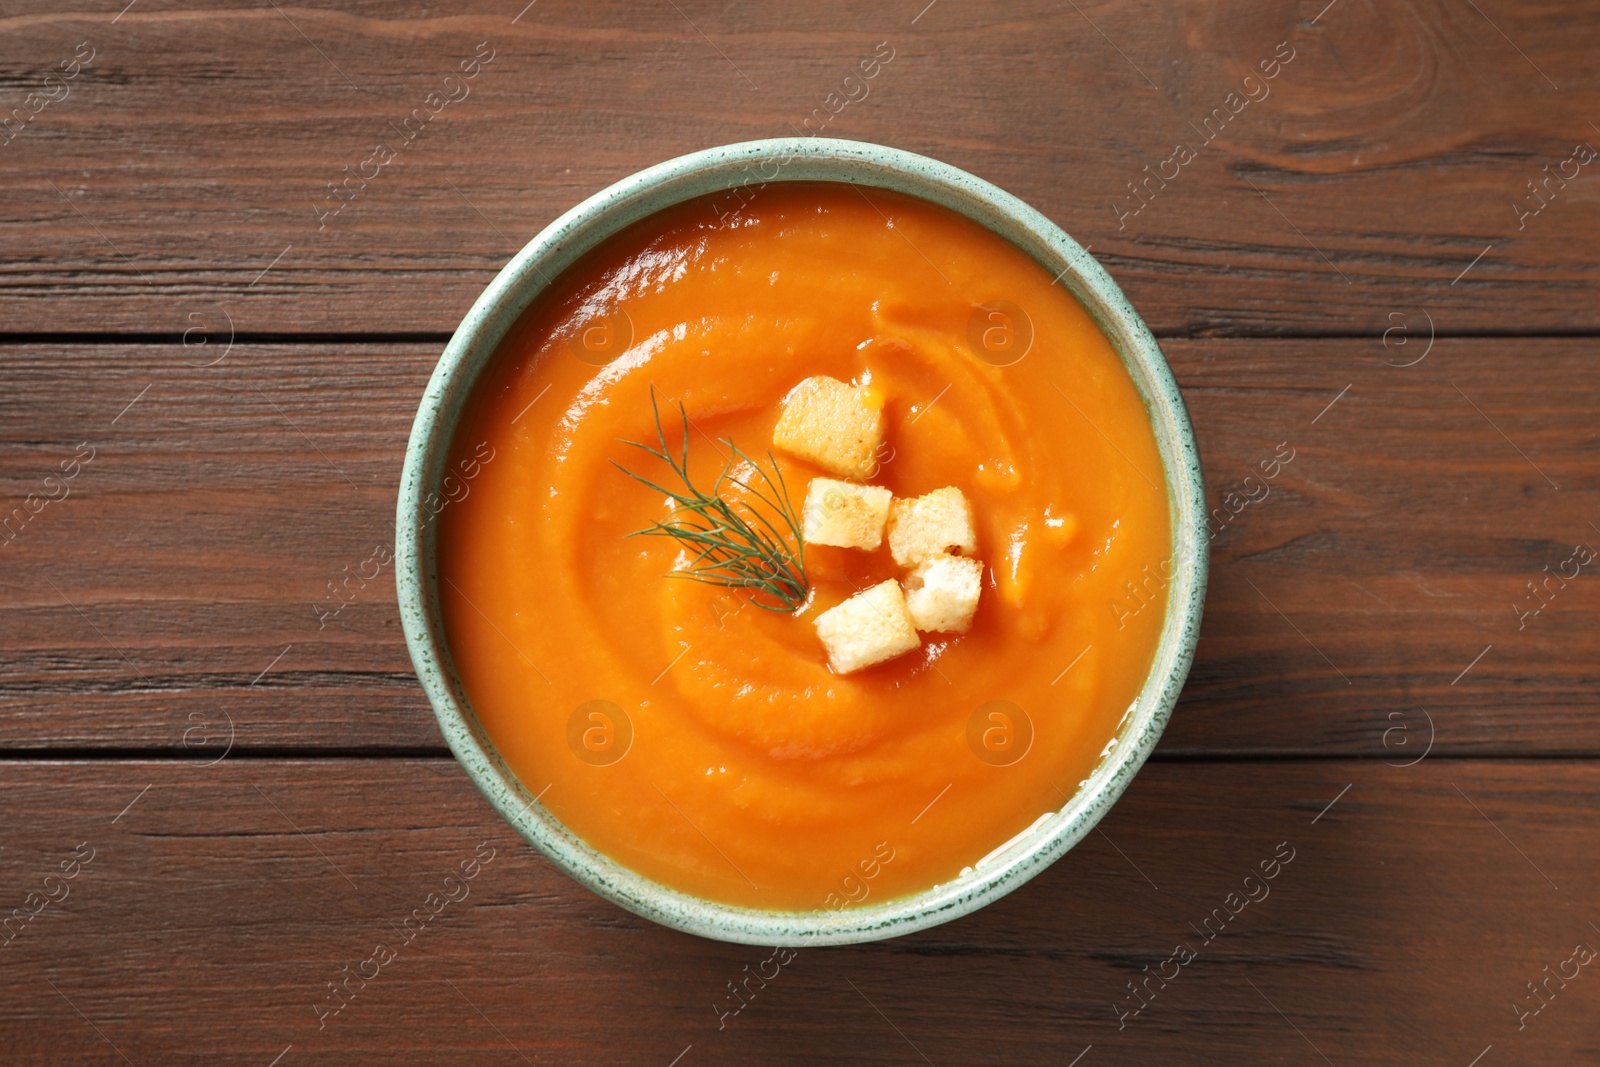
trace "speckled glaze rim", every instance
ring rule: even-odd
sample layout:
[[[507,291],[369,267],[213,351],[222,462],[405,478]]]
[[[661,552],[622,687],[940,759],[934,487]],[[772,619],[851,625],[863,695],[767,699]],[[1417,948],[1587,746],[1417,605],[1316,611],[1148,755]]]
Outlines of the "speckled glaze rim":
[[[1196,441],[1177,386],[1153,335],[1103,268],[1055,224],[1019,199],[962,170],[920,155],[868,143],[818,138],[793,138],[740,143],[693,153],[643,170],[594,195],[555,220],[512,259],[473,305],[443,353],[423,396],[407,449],[398,500],[396,566],[398,600],[410,654],[445,738],[476,786],[519,833],[577,881],[628,910],[671,928],[716,940],[761,945],[845,944],[899,936],[963,916],[1017,888],[1079,843],[1119,798],[1159,740],[1186,679],[1198,637],[1208,569],[1204,487]],[[737,189],[758,197],[761,182],[794,180],[848,182],[907,193],[951,208],[1006,238],[1041,264],[1085,306],[1111,340],[1145,399],[1167,476],[1174,555],[1160,644],[1143,687],[1106,755],[1068,803],[989,855],[969,874],[908,897],[830,913],[756,910],[708,901],[659,884],[597,852],[540,805],[498,756],[473,712],[451,659],[439,614],[434,532],[424,501],[439,485],[455,425],[480,374],[519,315],[558,274],[595,245],[637,221],[686,199]]]

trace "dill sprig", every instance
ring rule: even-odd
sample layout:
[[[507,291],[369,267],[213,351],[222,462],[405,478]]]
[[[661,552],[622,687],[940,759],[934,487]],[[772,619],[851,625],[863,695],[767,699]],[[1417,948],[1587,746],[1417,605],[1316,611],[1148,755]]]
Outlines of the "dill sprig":
[[[690,561],[666,575],[750,592],[750,602],[767,611],[792,612],[804,602],[810,588],[805,572],[800,521],[775,458],[767,452],[771,475],[727,438],[722,439],[731,454],[708,493],[694,485],[688,470],[689,421],[683,404],[678,401],[684,438],[677,457],[668,448],[653,387],[650,394],[660,448],[631,441],[624,442],[666,463],[684,487],[675,491],[649,480],[613,461],[618,470],[673,500],[674,508],[670,516],[628,536],[669,536],[691,553]],[[741,488],[777,515],[778,523],[745,501],[731,502],[721,494],[728,482]],[[758,477],[764,488],[733,475],[732,470],[741,459]]]

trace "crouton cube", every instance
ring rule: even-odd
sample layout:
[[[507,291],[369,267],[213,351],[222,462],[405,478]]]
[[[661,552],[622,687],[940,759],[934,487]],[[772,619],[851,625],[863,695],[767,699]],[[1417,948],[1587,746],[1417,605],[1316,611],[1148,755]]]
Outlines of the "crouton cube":
[[[892,496],[888,489],[825,478],[815,478],[810,482],[803,512],[803,536],[806,543],[861,549],[871,551],[880,547]]]
[[[880,400],[868,389],[856,387],[826,376],[814,376],[799,383],[784,399],[782,413],[774,431],[773,442],[780,449],[807,460],[837,475],[865,479],[875,474],[875,457],[883,438],[883,417]]]
[[[930,558],[945,554],[955,547],[968,554],[976,550],[976,537],[971,509],[961,489],[946,487],[915,498],[894,500],[891,505],[887,526],[889,546],[895,562],[901,566],[911,566]]]
[[[984,566],[982,561],[968,557],[941,555],[921,562],[908,576],[905,585],[907,607],[918,630],[959,633],[965,633],[970,628],[979,600]]]
[[[921,643],[899,583],[891,579],[860,592],[818,616],[815,621],[818,634],[826,649],[833,669],[840,674],[846,674],[889,660],[919,647]]]

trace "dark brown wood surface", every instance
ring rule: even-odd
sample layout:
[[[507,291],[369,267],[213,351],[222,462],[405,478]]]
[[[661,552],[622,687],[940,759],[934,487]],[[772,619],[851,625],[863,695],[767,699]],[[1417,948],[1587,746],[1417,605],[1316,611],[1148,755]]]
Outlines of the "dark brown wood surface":
[[[21,5],[0,23],[0,61],[15,105],[83,41],[94,59],[0,151],[0,314],[9,333],[114,329],[175,335],[202,320],[247,331],[448,331],[511,253],[554,217],[599,187],[663,159],[714,144],[816,131],[919,150],[972,170],[1029,200],[1095,250],[1158,331],[1244,333],[1381,331],[1398,303],[1427,307],[1454,331],[1568,331],[1600,328],[1589,234],[1600,188],[1586,168],[1520,229],[1516,206],[1596,131],[1600,10],[1583,0],[1529,7],[1425,1],[1336,0],[1259,3],[939,3],[917,18],[925,3],[691,6],[540,0],[513,22],[522,4],[252,6],[195,12],[142,0],[113,24],[114,10],[41,15]],[[482,40],[496,58],[333,218],[327,186],[359,166]],[[881,41],[894,51],[865,97],[822,123],[812,114]],[[1270,82],[1244,84],[1283,44],[1292,58]],[[1131,219],[1146,168],[1178,177],[1147,187],[1148,206]],[[1196,152],[1190,164],[1162,166],[1182,143]]]
[[[771,949],[722,945],[667,931],[583,892],[510,833],[451,760],[229,760],[210,766],[172,761],[17,762],[6,768],[0,799],[14,823],[1,869],[18,902],[82,844],[93,860],[5,946],[7,1063],[119,1062],[112,1043],[133,1063],[266,1064],[292,1045],[283,1063],[581,1062],[643,1064],[753,1062],[1066,1064],[1092,1044],[1082,1063],[1308,1063],[1365,1064],[1468,1063],[1490,1044],[1497,1063],[1591,1062],[1600,1052],[1600,985],[1590,966],[1539,1004],[1527,991],[1585,944],[1600,946],[1592,889],[1600,859],[1576,825],[1600,818],[1600,774],[1592,761],[1430,759],[1405,769],[1370,761],[1154,763],[1091,838],[1022,890],[969,917],[905,939],[841,949],[802,949],[736,1016],[727,986],[773,955]],[[398,925],[470,857],[493,858],[411,940]],[[357,971],[381,943],[397,955],[335,1015],[327,983]],[[1143,1010],[1127,985],[1157,971],[1181,944],[1196,956],[1164,988],[1152,979]],[[1261,863],[1291,857],[1263,882]]]
[[[1302,2],[826,5],[341,3],[206,9],[158,0],[64,10],[0,4],[0,490],[8,512],[32,493],[58,496],[0,542],[0,911],[44,909],[0,928],[0,1063],[774,1063],[1579,1064],[1600,1058],[1600,977],[1550,978],[1583,943],[1599,947],[1600,576],[1545,582],[1581,546],[1600,548],[1599,174],[1565,161],[1600,139],[1600,10],[1587,3]],[[1160,335],[1194,418],[1220,528],[1197,665],[1160,749],[1098,832],[1034,882],[972,917],[887,944],[800,952],[744,1010],[718,1024],[727,986],[772,953],[678,936],[599,901],[518,841],[449,758],[407,660],[388,570],[331,618],[327,587],[392,540],[395,485],[416,400],[448,333],[492,274],[543,225],[601,186],[664,158],[721,142],[792,134],[882,41],[895,58],[822,132],[922,151],[998,181],[1088,243]],[[327,984],[355,966],[484,841],[495,859],[335,1017]],[[335,216],[328,191],[484,41],[494,53],[477,78]],[[1296,857],[1213,941],[1195,930],[1284,841]],[[1127,984],[1159,971],[1182,941],[1197,954],[1140,1012]],[[1131,189],[1183,142],[1197,151],[1139,212]],[[1282,447],[1295,454],[1265,496],[1240,508],[1244,477]],[[1294,55],[1237,115],[1226,101],[1273,54]],[[75,879],[46,879],[84,845]]]

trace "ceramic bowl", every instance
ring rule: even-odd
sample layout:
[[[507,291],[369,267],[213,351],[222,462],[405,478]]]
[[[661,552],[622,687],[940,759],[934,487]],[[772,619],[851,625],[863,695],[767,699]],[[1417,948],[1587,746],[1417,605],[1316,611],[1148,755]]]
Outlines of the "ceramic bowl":
[[[398,502],[396,557],[398,598],[410,654],[445,738],[477,787],[520,834],[576,880],[622,907],[669,927],[713,939],[762,945],[839,944],[887,938],[929,927],[971,912],[1019,887],[1080,842],[1121,795],[1158,741],[1187,675],[1197,640],[1207,575],[1204,486],[1193,432],[1172,373],[1151,333],[1105,270],[1059,227],[1022,201],[973,175],[929,158],[869,143],[817,138],[792,138],[741,143],[690,154],[638,172],[589,198],[551,223],[508,263],[473,305],[447,346],[422,398],[406,454]],[[1149,674],[1112,747],[1069,802],[957,879],[904,898],[824,914],[750,909],[701,899],[650,880],[594,850],[540,805],[500,758],[477,719],[455,670],[441,620],[429,496],[438,491],[454,429],[477,379],[520,314],[556,276],[599,243],[631,224],[686,199],[721,192],[732,199],[764,182],[794,180],[849,182],[919,196],[974,219],[1031,255],[1085,306],[1115,347],[1145,401],[1166,473],[1174,551],[1165,620]]]

